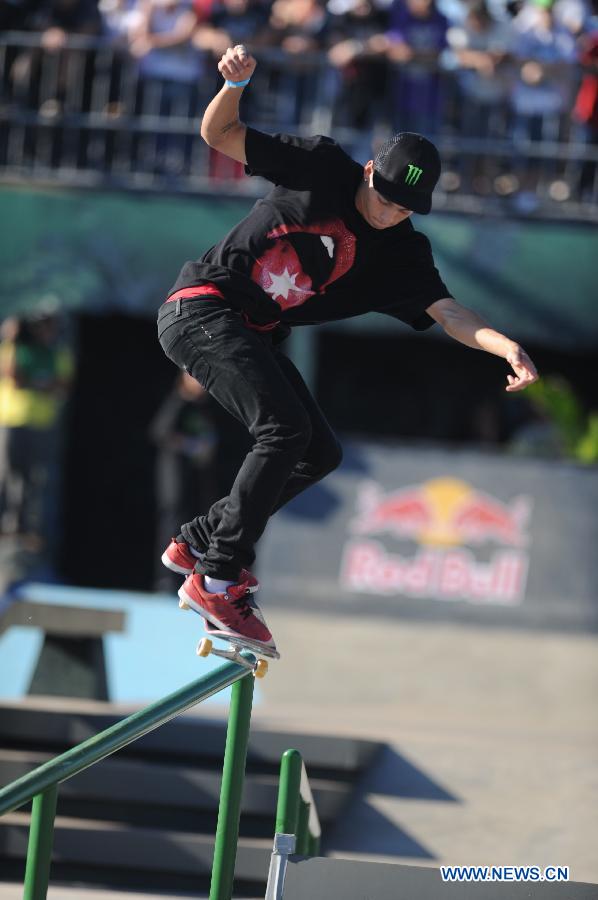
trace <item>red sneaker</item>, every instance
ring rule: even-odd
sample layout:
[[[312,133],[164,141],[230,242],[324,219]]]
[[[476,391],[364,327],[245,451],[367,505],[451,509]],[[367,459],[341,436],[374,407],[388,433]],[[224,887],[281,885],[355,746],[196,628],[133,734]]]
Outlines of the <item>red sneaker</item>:
[[[162,555],[161,560],[164,565],[171,570],[182,575],[188,575],[192,574],[199,558],[191,552],[190,545],[180,538],[172,538],[170,543]],[[239,577],[241,583],[246,581],[248,592],[253,593],[259,589],[259,582],[248,569],[242,569]]]
[[[218,629],[222,636],[240,637],[256,647],[262,646],[270,650],[275,650],[275,644],[261,612],[251,595],[255,588],[246,581],[230,586],[226,593],[211,593],[205,590],[203,576],[199,574],[192,574],[186,580],[178,592],[181,602],[198,613]]]
[[[192,573],[195,565],[198,561],[197,557],[193,555],[189,546],[185,541],[179,540],[173,537],[170,543],[162,555],[161,560],[164,565],[170,570],[182,575],[188,575]]]

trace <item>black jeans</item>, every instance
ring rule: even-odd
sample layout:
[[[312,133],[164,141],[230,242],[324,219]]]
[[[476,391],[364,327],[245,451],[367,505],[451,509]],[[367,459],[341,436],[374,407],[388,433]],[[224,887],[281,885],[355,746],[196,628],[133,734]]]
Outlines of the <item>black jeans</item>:
[[[184,299],[163,304],[158,313],[158,335],[163,350],[174,363],[197,379],[221,405],[247,427],[255,442],[240,468],[229,494],[212,505],[208,512],[181,526],[181,532],[188,542],[205,554],[201,571],[212,577],[237,581],[241,568],[251,566],[255,558],[255,546],[272,514],[295,496],[336,468],[341,460],[341,447],[294,364],[272,345],[271,335],[247,329],[241,313],[227,308],[216,299]]]

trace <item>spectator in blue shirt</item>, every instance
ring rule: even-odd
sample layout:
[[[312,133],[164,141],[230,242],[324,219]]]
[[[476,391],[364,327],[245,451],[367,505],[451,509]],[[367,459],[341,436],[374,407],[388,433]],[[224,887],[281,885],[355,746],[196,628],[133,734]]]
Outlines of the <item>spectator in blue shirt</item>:
[[[434,135],[438,129],[441,107],[441,93],[438,69],[440,55],[447,45],[448,20],[439,11],[434,0],[394,0],[391,7],[386,56],[394,65],[392,76],[393,130],[408,130]]]

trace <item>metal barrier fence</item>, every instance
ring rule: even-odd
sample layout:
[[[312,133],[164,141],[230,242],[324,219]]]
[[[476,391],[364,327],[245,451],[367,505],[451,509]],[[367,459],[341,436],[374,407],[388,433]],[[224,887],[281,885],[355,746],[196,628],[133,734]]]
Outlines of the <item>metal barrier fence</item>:
[[[371,64],[376,78],[351,81],[322,54],[303,54],[294,58],[274,48],[259,51],[259,64],[244,102],[244,119],[266,130],[333,134],[354,157],[366,161],[376,143],[394,130],[420,130],[434,138],[443,156],[444,172],[435,207],[467,211],[516,212],[583,219],[595,218],[598,195],[598,147],[594,137],[572,121],[571,108],[581,73],[576,66],[564,66],[556,75],[567,99],[561,110],[550,115],[521,115],[511,103],[506,74],[504,88],[489,102],[483,102],[466,89],[462,70]],[[119,48],[106,41],[73,35],[64,47],[53,52],[41,49],[39,35],[9,31],[0,36],[0,179],[54,181],[76,186],[95,185],[146,189],[259,193],[263,188],[253,180],[242,178],[242,166],[207,148],[199,135],[198,119],[221,82],[212,58],[196,50],[189,80],[158,77]]]
[[[254,686],[252,669],[230,661],[209,674],[123,720],[46,763],[0,790],[0,815],[10,812],[33,799],[24,889],[24,900],[45,900],[49,879],[58,788],[59,784],[162,725],[194,705],[233,685],[226,741],[210,891],[210,900],[231,900],[238,838],[241,800],[245,771]],[[243,656],[253,667],[257,663],[253,654],[243,652]]]

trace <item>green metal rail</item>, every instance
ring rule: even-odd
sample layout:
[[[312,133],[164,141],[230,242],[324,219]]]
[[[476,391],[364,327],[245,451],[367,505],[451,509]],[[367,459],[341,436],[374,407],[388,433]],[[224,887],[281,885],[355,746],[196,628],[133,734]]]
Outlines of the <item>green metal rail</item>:
[[[162,725],[191,707],[232,685],[232,693],[227,733],[209,900],[231,900],[238,838],[241,798],[245,770],[253,696],[254,681],[252,669],[229,661],[212,672],[112,726],[44,764],[0,790],[0,815],[10,812],[33,800],[25,877],[24,900],[45,900],[48,888],[58,787],[59,784]],[[243,656],[253,667],[257,662],[251,653],[243,652]]]
[[[318,855],[320,848],[321,829],[316,807],[311,790],[304,763],[299,751],[290,748],[283,755],[281,760],[280,779],[275,829],[276,833],[292,834],[296,835],[296,854],[311,856]]]
[[[289,749],[282,756],[281,763],[274,843],[270,866],[266,895],[266,900],[282,900],[288,857],[293,854],[304,856],[317,856],[320,851],[321,829],[316,807],[301,754],[296,749]]]

